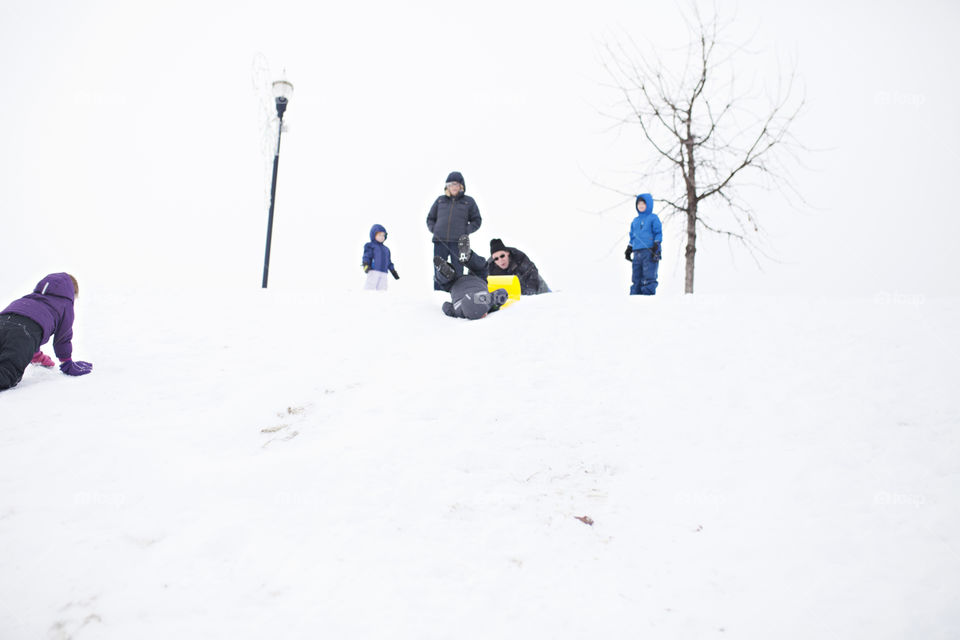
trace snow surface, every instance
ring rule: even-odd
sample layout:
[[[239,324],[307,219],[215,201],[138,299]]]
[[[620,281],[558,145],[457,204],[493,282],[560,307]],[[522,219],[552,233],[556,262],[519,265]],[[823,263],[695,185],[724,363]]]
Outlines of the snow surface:
[[[208,290],[88,295],[79,299],[75,356],[95,362],[94,374],[77,379],[32,366],[18,388],[0,394],[0,638],[638,638],[952,638],[960,636],[959,404],[956,395],[960,300],[882,297],[859,299],[685,297],[558,293],[526,299],[479,322],[448,319],[440,313],[441,293]]]

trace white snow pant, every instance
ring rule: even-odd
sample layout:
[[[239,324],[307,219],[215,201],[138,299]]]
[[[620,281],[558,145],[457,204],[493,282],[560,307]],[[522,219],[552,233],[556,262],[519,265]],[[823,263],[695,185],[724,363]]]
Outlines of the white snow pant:
[[[388,273],[374,270],[367,271],[367,279],[364,288],[368,290],[386,290],[388,282],[387,277]]]

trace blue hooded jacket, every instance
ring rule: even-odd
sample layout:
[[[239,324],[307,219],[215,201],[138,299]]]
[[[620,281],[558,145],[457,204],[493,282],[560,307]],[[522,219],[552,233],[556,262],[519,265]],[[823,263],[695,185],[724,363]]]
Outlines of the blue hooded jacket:
[[[386,240],[386,230],[381,224],[374,224],[370,231],[370,241],[364,245],[362,264],[369,264],[371,269],[376,271],[387,272],[394,269],[394,265],[391,261],[391,256],[390,249],[383,243],[376,241],[376,234],[380,232],[384,232]]]
[[[637,196],[635,207],[642,199],[646,204],[646,209],[643,213],[637,212],[637,216],[632,222],[630,232],[630,246],[635,250],[652,248],[653,244],[662,242],[662,226],[659,217],[653,213],[653,197],[649,194],[645,193]]]

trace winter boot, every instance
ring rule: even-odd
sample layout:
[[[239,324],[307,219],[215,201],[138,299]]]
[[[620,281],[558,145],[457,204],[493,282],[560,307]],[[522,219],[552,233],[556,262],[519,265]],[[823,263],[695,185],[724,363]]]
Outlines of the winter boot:
[[[466,264],[469,261],[471,254],[469,235],[461,235],[458,240],[458,244],[459,262]]]
[[[456,272],[453,267],[443,258],[439,256],[435,256],[434,259],[435,268],[438,274],[438,279],[442,282],[449,281],[455,278]]]

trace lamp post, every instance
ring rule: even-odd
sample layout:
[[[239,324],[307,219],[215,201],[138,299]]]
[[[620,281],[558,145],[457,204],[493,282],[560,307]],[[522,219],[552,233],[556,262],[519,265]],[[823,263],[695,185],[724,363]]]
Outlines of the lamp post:
[[[283,129],[283,116],[293,91],[293,85],[285,79],[272,82],[273,94],[275,98],[277,112],[279,119],[277,144],[275,149],[270,196],[270,201],[263,274],[262,288],[267,288],[274,212],[274,208],[279,158],[280,142]]]

